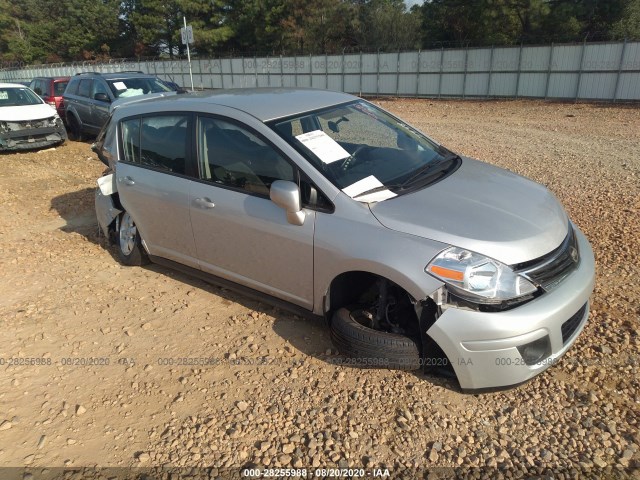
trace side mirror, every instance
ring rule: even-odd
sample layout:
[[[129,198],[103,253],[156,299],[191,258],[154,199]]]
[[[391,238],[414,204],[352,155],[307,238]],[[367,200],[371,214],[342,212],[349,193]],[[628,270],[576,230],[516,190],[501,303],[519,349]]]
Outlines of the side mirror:
[[[100,101],[110,103],[110,99],[107,94],[103,93],[97,93],[94,95],[94,99]]]
[[[305,213],[302,211],[300,203],[300,192],[298,186],[291,181],[277,180],[271,184],[270,193],[270,199],[278,206],[286,211],[287,220],[290,224],[297,225],[303,225],[305,218]]]

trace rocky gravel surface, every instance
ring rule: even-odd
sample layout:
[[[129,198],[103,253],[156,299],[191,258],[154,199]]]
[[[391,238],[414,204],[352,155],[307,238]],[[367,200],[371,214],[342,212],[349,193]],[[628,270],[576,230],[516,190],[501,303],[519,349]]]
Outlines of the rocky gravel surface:
[[[640,263],[640,107],[564,104],[523,101],[487,102],[384,99],[376,102],[418,127],[452,150],[526,175],[551,189],[592,243],[597,260],[597,279],[589,322],[580,338],[559,364],[524,385],[504,391],[474,395],[462,394],[454,380],[417,373],[357,369],[341,365],[324,324],[304,319],[160,267],[124,268],[98,232],[93,207],[93,186],[103,168],[85,143],[70,142],[54,150],[0,155],[0,268],[0,466],[27,467],[36,473],[44,467],[202,467],[209,477],[238,475],[241,467],[336,468],[388,469],[392,478],[446,478],[453,470],[465,476],[489,478],[552,474],[557,478],[640,478],[640,335]]]

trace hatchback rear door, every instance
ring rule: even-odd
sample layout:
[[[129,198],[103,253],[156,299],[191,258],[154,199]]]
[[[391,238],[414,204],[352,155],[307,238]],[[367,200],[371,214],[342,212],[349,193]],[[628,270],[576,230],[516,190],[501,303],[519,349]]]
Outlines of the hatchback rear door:
[[[198,269],[198,265],[189,212],[190,168],[192,114],[175,113],[151,115],[126,119],[120,123],[122,152],[121,158],[116,167],[116,180],[121,203],[132,217],[150,254],[163,257]]]

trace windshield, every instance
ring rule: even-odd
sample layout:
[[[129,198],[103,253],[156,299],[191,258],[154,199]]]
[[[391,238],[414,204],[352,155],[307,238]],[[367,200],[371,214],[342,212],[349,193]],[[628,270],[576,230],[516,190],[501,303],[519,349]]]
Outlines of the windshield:
[[[433,176],[434,170],[442,170],[441,166],[452,157],[449,151],[438,145],[416,130],[369,103],[364,101],[355,101],[286,120],[273,122],[272,127],[299,151],[321,172],[338,187],[354,198],[372,191],[387,190],[387,199],[417,184],[425,185],[420,180]]]
[[[153,93],[168,92],[172,90],[156,78],[145,77],[139,78],[129,78],[114,80],[109,80],[108,83],[111,90],[116,98],[122,98],[148,94]]]
[[[29,88],[5,87],[0,89],[0,107],[5,107],[22,106],[42,104],[43,100]]]

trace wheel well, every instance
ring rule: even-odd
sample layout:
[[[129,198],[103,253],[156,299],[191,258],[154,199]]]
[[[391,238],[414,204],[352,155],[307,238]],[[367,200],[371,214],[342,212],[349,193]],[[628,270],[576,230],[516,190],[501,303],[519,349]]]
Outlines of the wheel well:
[[[415,307],[417,303],[405,289],[393,282],[379,275],[362,271],[353,271],[341,274],[333,280],[329,289],[329,299],[330,303],[325,315],[329,323],[334,312],[340,308],[375,300],[379,290],[379,280],[383,279],[387,281],[389,294],[395,297],[402,310],[404,322],[401,326],[405,329],[407,334],[415,340],[418,344],[425,371],[431,371],[448,376],[454,375],[452,365],[437,343],[426,333],[439,317],[439,308],[432,299],[428,298],[419,301],[421,306],[419,318]]]
[[[364,308],[375,305],[380,306],[380,299],[382,298],[381,281],[386,283],[385,294],[390,300],[390,304],[394,307],[396,314],[394,318],[406,332],[419,341],[420,337],[419,321],[415,309],[415,301],[407,291],[389,279],[373,273],[361,271],[353,271],[340,274],[332,281],[329,291],[330,305],[326,312],[326,318],[330,322],[334,312],[342,307],[355,306],[360,306]],[[387,316],[386,309],[384,315]]]
[[[329,321],[333,312],[340,308],[357,302],[364,292],[370,289],[380,277],[372,273],[361,271],[353,271],[340,274],[333,280],[329,289],[329,294],[330,304],[326,314]]]
[[[81,121],[79,119],[78,115],[72,110],[67,110],[66,113],[67,122],[68,122],[72,119],[78,123],[78,125],[81,125]]]

